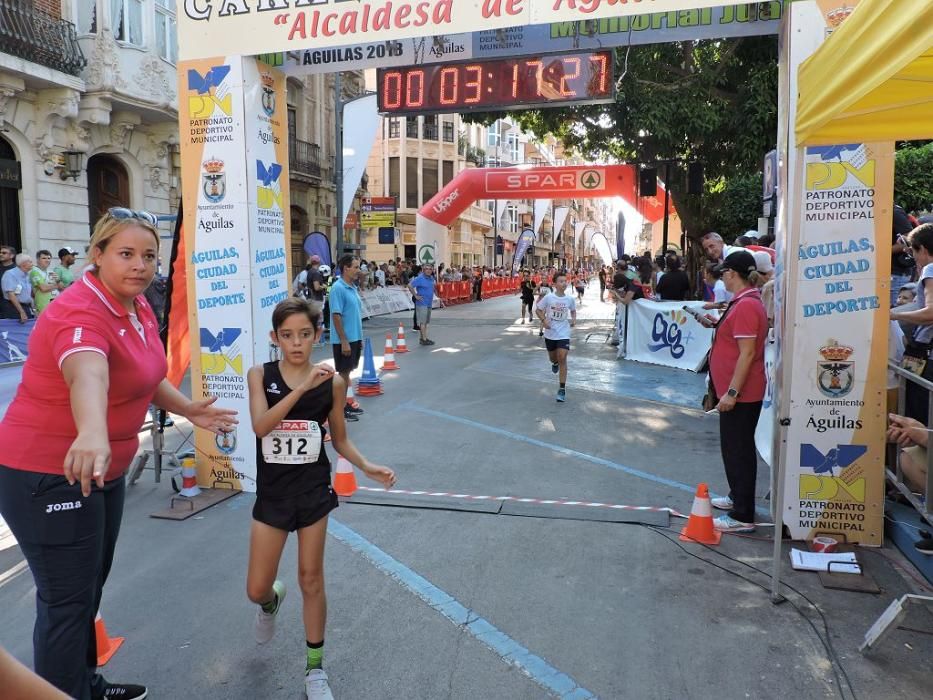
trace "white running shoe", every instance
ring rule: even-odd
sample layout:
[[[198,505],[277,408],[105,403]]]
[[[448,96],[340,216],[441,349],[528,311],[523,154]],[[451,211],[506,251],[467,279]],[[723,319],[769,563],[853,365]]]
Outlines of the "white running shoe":
[[[326,674],[322,669],[313,669],[307,672],[305,679],[305,689],[307,700],[335,700],[330,688]]]
[[[261,606],[257,606],[254,631],[257,644],[264,644],[270,641],[274,635],[275,627],[275,621],[277,614],[281,607],[286,595],[286,588],[284,583],[279,580],[275,580],[272,587],[276,597],[276,607],[274,612],[270,613],[264,612]]]
[[[712,498],[710,502],[713,508],[720,510],[725,510],[727,511],[732,509],[734,505],[732,499],[727,496],[722,497],[718,497]]]

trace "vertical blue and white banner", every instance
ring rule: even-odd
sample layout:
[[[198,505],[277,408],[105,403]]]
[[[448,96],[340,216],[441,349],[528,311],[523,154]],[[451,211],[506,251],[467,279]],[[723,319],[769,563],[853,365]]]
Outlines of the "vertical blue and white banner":
[[[512,274],[514,275],[520,267],[529,247],[532,245],[535,239],[535,235],[533,231],[529,229],[524,229],[517,239],[515,252],[513,257]]]

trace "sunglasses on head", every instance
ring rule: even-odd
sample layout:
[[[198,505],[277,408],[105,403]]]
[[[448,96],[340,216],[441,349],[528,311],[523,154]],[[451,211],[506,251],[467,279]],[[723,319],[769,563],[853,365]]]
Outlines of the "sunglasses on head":
[[[150,212],[142,210],[134,210],[122,207],[114,207],[107,210],[108,215],[115,220],[120,220],[135,219],[147,222],[154,227],[158,227],[158,218]]]

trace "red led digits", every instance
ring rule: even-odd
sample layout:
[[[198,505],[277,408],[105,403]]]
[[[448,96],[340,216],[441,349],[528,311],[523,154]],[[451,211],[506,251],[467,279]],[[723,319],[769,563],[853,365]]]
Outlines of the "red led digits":
[[[534,95],[538,97],[542,96],[543,78],[544,66],[543,61],[537,60],[525,60],[525,66],[535,68],[536,71],[534,87]]]
[[[594,54],[589,57],[590,61],[596,64],[597,77],[598,81],[597,94],[603,94],[607,93],[607,87],[609,71],[608,68],[608,59],[606,54]]]
[[[469,64],[464,69],[465,76],[472,72],[474,73],[473,80],[465,80],[464,104],[475,104],[480,101],[482,94],[482,78],[483,68],[481,65]],[[472,96],[468,96],[467,90],[471,89],[475,90]]]
[[[455,67],[446,67],[441,70],[440,75],[440,82],[439,101],[441,105],[452,105],[457,104],[459,89],[459,69]]]
[[[424,105],[424,71],[420,69],[409,72],[406,79],[406,103],[408,108],[417,108]]]
[[[464,112],[479,109],[510,109],[518,107],[555,107],[562,104],[586,104],[612,101],[615,89],[612,52],[603,50],[570,52],[565,54],[468,61],[378,69],[379,111],[388,114],[416,114]]]
[[[401,107],[402,99],[402,74],[398,71],[389,71],[384,74],[383,79],[383,109],[397,109]]]
[[[564,74],[560,80],[559,91],[562,96],[569,97],[574,97],[578,94],[576,90],[568,87],[568,81],[574,80],[580,76],[581,66],[581,60],[578,58],[563,58],[562,62],[564,66]]]

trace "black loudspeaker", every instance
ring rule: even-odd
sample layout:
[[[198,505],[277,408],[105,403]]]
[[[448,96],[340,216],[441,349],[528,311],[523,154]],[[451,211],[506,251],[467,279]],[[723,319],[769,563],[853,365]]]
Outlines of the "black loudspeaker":
[[[697,162],[693,162],[688,164],[687,179],[687,194],[692,195],[702,195],[704,191],[704,168],[702,163]]]
[[[657,168],[644,168],[639,171],[639,195],[645,197],[656,196],[657,192]]]

